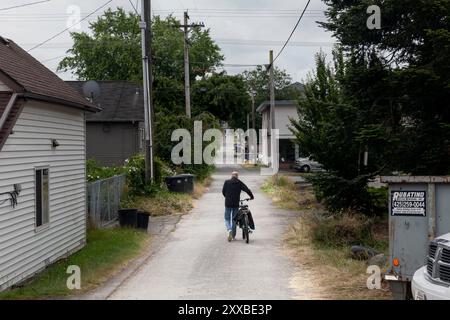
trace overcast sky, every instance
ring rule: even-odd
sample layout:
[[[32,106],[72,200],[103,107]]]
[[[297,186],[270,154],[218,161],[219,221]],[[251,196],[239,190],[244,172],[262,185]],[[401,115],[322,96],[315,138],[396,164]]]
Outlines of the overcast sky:
[[[166,16],[171,13],[181,19],[183,15],[183,10],[188,9],[192,22],[203,22],[211,31],[211,35],[220,47],[225,57],[225,69],[230,74],[238,73],[250,67],[234,66],[237,65],[268,64],[270,48],[277,55],[293,28],[305,5],[308,0],[152,0],[152,10],[154,15]],[[13,40],[27,50],[74,24],[69,18],[79,7],[82,19],[106,3],[108,0],[52,0],[30,6],[15,8],[11,7],[38,1],[40,0],[1,0],[0,5],[0,35]],[[329,55],[334,41],[331,35],[318,26],[316,21],[324,21],[324,4],[319,0],[312,0],[308,10],[290,42],[275,64],[279,67],[287,70],[295,81],[301,81],[314,66],[314,54],[321,49]],[[42,46],[29,52],[52,70],[56,72],[56,67],[72,43],[68,31]],[[93,20],[109,7],[123,7],[127,10],[134,10],[129,0],[112,0],[112,2],[81,23],[79,30],[88,31],[88,22]],[[59,76],[66,80],[75,78],[69,73],[59,73]],[[131,0],[135,6],[138,0]],[[137,7],[140,11],[140,2]]]

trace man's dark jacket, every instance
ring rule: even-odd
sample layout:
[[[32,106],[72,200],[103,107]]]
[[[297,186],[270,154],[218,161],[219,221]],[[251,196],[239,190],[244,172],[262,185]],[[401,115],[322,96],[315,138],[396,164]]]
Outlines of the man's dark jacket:
[[[245,192],[249,195],[251,199],[255,199],[252,193],[249,189],[243,182],[236,178],[230,178],[232,179],[226,180],[223,186],[222,193],[225,198],[225,206],[229,208],[238,208],[239,206],[240,197],[241,191]]]

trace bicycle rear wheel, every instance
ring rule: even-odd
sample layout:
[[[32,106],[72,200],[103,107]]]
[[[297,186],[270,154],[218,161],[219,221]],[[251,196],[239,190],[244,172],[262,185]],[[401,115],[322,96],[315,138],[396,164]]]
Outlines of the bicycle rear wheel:
[[[245,239],[247,244],[249,243],[249,224],[247,214],[244,219],[244,229],[243,227],[244,239]]]

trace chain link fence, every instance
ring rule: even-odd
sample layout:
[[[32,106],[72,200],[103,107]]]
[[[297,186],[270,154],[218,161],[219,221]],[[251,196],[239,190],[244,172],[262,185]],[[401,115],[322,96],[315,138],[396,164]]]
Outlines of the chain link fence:
[[[126,174],[118,175],[113,177],[92,182],[87,184],[87,202],[89,223],[94,227],[103,228],[116,222],[118,218],[118,212],[121,198],[124,192],[126,184]]]

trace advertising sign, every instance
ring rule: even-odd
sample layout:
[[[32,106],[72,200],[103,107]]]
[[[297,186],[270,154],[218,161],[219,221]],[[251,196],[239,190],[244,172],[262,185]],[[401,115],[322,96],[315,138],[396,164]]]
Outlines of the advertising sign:
[[[391,216],[419,216],[426,217],[426,191],[391,191]]]

